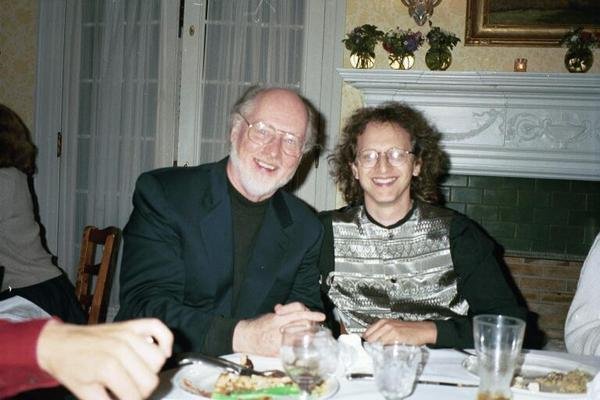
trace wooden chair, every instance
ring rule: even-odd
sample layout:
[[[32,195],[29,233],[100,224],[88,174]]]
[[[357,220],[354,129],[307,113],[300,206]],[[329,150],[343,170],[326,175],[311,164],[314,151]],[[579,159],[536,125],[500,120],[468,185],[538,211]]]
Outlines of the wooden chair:
[[[79,301],[88,315],[88,324],[95,324],[105,322],[110,292],[114,270],[116,266],[121,236],[120,229],[112,226],[104,229],[99,229],[93,226],[86,226],[83,233],[75,293]],[[102,255],[100,263],[96,264],[96,250],[98,246],[103,246]],[[93,286],[93,276],[96,276],[96,282]]]

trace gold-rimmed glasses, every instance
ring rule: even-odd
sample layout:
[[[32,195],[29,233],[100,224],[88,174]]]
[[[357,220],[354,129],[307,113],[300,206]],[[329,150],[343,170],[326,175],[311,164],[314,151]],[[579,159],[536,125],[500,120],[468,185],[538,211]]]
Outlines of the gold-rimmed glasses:
[[[364,149],[357,153],[356,160],[361,167],[366,168],[373,168],[379,160],[381,155],[384,154],[389,164],[394,167],[399,167],[406,163],[413,151],[405,150],[393,147],[383,151],[377,151],[373,149]]]
[[[241,114],[239,114],[244,121],[248,126],[248,136],[251,141],[259,145],[266,145],[270,143],[275,139],[277,135],[281,135],[281,144],[283,152],[288,155],[294,157],[298,157],[302,154],[303,148],[302,140],[292,133],[276,129],[271,125],[263,121],[259,121],[251,123]]]

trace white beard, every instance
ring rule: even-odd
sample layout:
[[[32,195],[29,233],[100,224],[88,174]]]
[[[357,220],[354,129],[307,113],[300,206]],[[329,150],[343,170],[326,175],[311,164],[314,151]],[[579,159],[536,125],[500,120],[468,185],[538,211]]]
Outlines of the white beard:
[[[235,145],[231,145],[230,158],[231,164],[237,175],[240,183],[246,192],[252,196],[259,198],[266,198],[271,196],[280,188],[289,182],[292,178],[295,172],[295,169],[287,176],[282,177],[279,181],[265,180],[255,175],[248,169],[243,167],[237,152]]]

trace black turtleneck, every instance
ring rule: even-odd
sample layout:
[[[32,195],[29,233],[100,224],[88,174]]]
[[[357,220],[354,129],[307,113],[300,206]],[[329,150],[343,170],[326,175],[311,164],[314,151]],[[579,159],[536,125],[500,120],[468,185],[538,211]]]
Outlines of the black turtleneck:
[[[228,185],[231,201],[233,232],[233,248],[234,252],[233,263],[232,306],[232,311],[235,312],[237,305],[240,290],[244,279],[246,267],[254,247],[256,237],[261,226],[270,198],[259,202],[253,202],[244,197],[228,180]]]

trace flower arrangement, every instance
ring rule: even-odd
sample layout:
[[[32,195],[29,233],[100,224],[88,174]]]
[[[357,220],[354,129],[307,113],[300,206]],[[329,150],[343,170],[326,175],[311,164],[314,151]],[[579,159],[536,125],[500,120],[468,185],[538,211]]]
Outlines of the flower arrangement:
[[[559,43],[561,46],[565,46],[571,51],[580,51],[586,49],[590,49],[596,47],[600,44],[600,37],[594,35],[590,32],[584,31],[582,26],[577,28],[569,30],[561,39]]]
[[[383,32],[374,25],[368,24],[364,24],[364,25],[356,27],[349,33],[346,36],[342,41],[345,45],[346,49],[350,51],[351,55],[355,55],[374,58],[375,54],[374,50],[376,45],[381,39],[383,36]]]
[[[429,44],[432,48],[443,48],[452,49],[460,40],[456,35],[450,32],[443,30],[438,27],[431,27],[430,31],[427,33],[426,37]]]
[[[402,30],[398,27],[385,33],[382,39],[382,45],[385,50],[391,54],[394,55],[400,56],[414,53],[424,42],[424,38],[421,32],[414,32],[409,29],[407,30]]]
[[[426,37],[430,47],[425,56],[425,62],[429,69],[434,70],[446,70],[450,65],[452,61],[451,49],[461,40],[454,34],[437,27],[432,27],[431,21],[428,22],[431,28]]]

